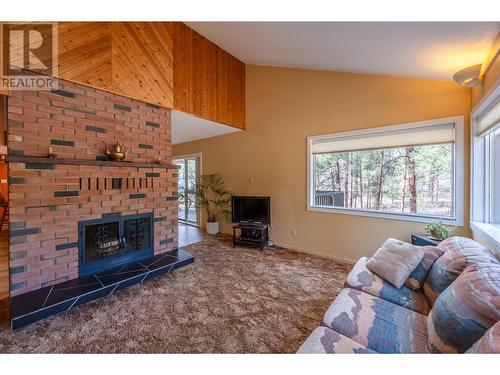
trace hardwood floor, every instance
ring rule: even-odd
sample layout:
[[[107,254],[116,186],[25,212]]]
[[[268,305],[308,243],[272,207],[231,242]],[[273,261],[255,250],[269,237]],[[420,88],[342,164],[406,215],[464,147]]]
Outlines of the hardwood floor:
[[[5,226],[0,233],[0,324],[9,319],[9,267],[8,244],[8,230]]]
[[[180,223],[179,224],[178,232],[179,238],[179,247],[186,246],[190,244],[202,241],[203,237],[202,233],[203,233],[201,229],[197,227]]]

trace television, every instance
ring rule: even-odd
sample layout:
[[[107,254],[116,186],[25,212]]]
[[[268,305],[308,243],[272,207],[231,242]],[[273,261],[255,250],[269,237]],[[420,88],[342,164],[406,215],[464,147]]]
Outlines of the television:
[[[256,223],[270,225],[271,221],[270,214],[270,197],[248,196],[232,196],[232,223]]]

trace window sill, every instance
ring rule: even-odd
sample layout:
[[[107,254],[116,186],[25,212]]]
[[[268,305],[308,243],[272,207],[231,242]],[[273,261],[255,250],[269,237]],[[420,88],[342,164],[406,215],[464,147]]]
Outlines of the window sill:
[[[325,212],[339,214],[343,214],[360,216],[380,218],[392,220],[427,223],[432,221],[441,220],[445,225],[456,226],[462,226],[463,224],[462,219],[451,218],[447,218],[432,216],[415,215],[407,214],[385,212],[365,210],[346,208],[334,208],[322,206],[308,206],[308,211]]]
[[[471,221],[470,224],[472,230],[478,232],[492,247],[492,249],[497,255],[500,254],[500,227],[495,225],[491,224],[484,223]]]

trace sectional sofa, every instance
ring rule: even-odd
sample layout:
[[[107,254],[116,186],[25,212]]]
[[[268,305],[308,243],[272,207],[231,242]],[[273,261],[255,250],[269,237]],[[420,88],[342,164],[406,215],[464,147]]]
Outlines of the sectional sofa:
[[[423,286],[416,291],[404,286],[398,289],[366,268],[367,258],[361,258],[355,265],[345,281],[345,287],[329,307],[323,319],[322,325],[316,328],[299,349],[299,353],[500,353],[500,262],[485,248],[473,240],[460,237],[452,237],[438,244],[437,249],[441,254],[428,270]]]

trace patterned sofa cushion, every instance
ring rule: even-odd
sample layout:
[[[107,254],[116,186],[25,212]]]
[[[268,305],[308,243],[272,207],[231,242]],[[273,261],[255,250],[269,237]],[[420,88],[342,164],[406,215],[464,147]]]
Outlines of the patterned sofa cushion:
[[[462,272],[466,267],[472,264],[485,263],[499,263],[491,253],[477,242],[467,238],[459,237],[452,237],[441,242],[437,246],[445,251],[433,264],[425,280],[423,288],[424,295],[431,306],[433,305],[436,299]]]
[[[438,297],[428,317],[427,324],[429,340],[429,351],[436,352],[453,353],[457,352],[462,353],[467,350],[478,340],[500,319],[500,264],[480,264],[470,266],[443,292]]]
[[[376,354],[376,352],[326,327],[317,327],[303,344],[302,344],[297,353],[308,354],[323,354],[325,353],[330,354],[356,354],[361,353]]]
[[[424,257],[417,266],[411,273],[406,281],[404,285],[413,290],[419,290],[423,285],[425,279],[431,267],[438,258],[443,254],[444,250],[438,247],[432,246],[424,246]]]
[[[344,288],[329,308],[324,317],[324,324],[339,333],[379,353],[426,353],[428,349],[427,342],[426,316],[407,309],[403,307],[358,290]]]
[[[374,273],[367,269],[366,264],[368,257],[363,257],[356,263],[346,279],[344,285],[345,287],[363,291],[373,296],[381,298],[425,315],[430,311],[430,307],[422,293],[418,293],[404,286],[398,289]]]
[[[466,353],[473,354],[500,354],[500,321],[499,321],[483,335],[483,337],[476,342]]]

